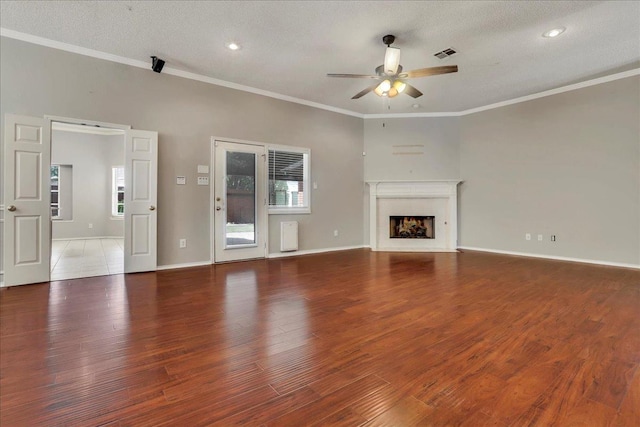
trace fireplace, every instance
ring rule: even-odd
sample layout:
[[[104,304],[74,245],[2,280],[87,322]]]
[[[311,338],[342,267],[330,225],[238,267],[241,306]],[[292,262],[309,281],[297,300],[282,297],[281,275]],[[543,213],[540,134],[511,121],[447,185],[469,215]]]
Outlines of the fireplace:
[[[457,247],[457,186],[461,180],[435,180],[431,181],[367,181],[369,188],[369,240],[372,250],[377,251],[454,252]]]
[[[435,216],[417,216],[407,215],[405,216],[389,216],[389,226],[390,232],[389,237],[393,239],[435,239],[435,230],[434,226]]]

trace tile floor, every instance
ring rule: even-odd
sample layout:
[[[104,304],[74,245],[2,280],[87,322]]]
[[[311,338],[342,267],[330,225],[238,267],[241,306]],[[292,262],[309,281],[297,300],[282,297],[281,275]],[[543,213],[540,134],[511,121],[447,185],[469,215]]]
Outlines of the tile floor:
[[[123,273],[124,267],[124,239],[114,238],[105,238],[101,239],[71,240],[56,240],[52,241],[51,262],[51,281],[58,280],[116,274]]]

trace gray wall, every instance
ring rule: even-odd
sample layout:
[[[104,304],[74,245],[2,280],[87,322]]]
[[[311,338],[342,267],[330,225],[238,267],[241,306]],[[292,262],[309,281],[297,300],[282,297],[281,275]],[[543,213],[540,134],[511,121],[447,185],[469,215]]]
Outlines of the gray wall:
[[[279,221],[292,218],[300,221],[300,250],[363,245],[361,221],[363,208],[361,195],[363,171],[363,123],[361,119],[235,90],[61,51],[7,38],[0,38],[0,114],[12,113],[34,116],[53,115],[131,125],[135,129],[156,130],[159,134],[158,217],[158,265],[165,265],[206,261],[210,259],[210,231],[209,186],[196,186],[197,164],[208,164],[210,157],[210,137],[215,136],[310,148],[312,181],[318,182],[318,190],[311,190],[312,214],[270,217],[270,247],[273,252],[279,247]],[[175,186],[175,175],[186,175],[186,186]],[[177,243],[180,238],[188,238],[188,247],[180,250]],[[337,238],[332,236],[336,227],[342,232]]]
[[[640,77],[636,76],[462,117],[460,153],[461,172],[464,182],[460,188],[460,245],[465,246],[622,263],[640,264]],[[532,233],[532,241],[525,241],[525,233]],[[557,242],[550,242],[550,234],[557,234]],[[545,240],[538,242],[536,234],[543,234]]]
[[[70,165],[72,170],[71,219],[54,220],[52,226],[52,238],[57,239],[68,239],[88,237],[124,237],[123,220],[111,218],[112,166],[124,166],[124,135],[101,135],[53,130],[52,134],[51,157],[51,164]],[[68,189],[64,174],[61,178],[61,191]],[[64,202],[67,194],[62,194]],[[88,228],[90,223],[94,228]]]
[[[365,120],[364,136],[365,158],[365,181],[372,180],[424,180],[455,179],[459,178],[459,117],[444,117],[442,118],[413,118],[369,119]],[[419,155],[393,153],[424,152]],[[416,147],[393,147],[398,145],[414,146]]]
[[[47,114],[118,123],[159,132],[159,265],[204,261],[209,259],[209,187],[195,186],[196,165],[210,162],[210,135],[269,143],[312,148],[311,180],[317,182],[318,190],[312,190],[312,215],[270,216],[270,252],[279,251],[279,221],[294,219],[300,221],[300,250],[309,250],[365,244],[368,198],[363,179],[463,179],[459,198],[460,220],[459,239],[462,246],[634,264],[640,263],[640,77],[634,77],[457,118],[360,119],[243,92],[2,38],[0,42],[0,112],[40,116]],[[425,145],[425,156],[392,155],[392,144]],[[175,175],[187,175],[187,186],[175,186]],[[178,238],[188,238],[188,249],[178,249]],[[533,233],[532,241],[523,240],[526,232]],[[557,234],[557,242],[550,243],[549,234]],[[537,233],[545,235],[543,243],[536,240]],[[334,228],[341,233],[333,238]]]

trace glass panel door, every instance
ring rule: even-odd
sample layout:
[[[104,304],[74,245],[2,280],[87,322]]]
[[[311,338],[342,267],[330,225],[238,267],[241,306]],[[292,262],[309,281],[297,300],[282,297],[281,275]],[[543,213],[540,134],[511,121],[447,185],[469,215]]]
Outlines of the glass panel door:
[[[268,219],[267,215],[266,176],[266,151],[264,146],[223,141],[216,140],[214,146],[214,179],[213,222],[214,226],[213,237],[214,262],[223,262],[266,257]]]
[[[257,202],[256,183],[256,169],[257,159],[254,153],[226,151],[226,174],[225,178],[226,194],[226,208],[225,241],[226,248],[239,247],[250,247],[257,245],[256,232],[256,206]]]

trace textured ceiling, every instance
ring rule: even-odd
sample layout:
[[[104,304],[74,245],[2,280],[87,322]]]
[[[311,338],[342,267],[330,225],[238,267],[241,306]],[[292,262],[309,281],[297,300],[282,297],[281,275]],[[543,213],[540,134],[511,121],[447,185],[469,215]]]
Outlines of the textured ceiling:
[[[17,1],[1,1],[0,6],[0,27],[140,61],[148,61],[151,54],[166,60],[166,67],[363,114],[446,112],[457,112],[519,97],[638,67],[640,63],[640,1],[447,1],[440,2],[368,1],[193,1]],[[374,68],[383,62],[385,47],[380,39],[386,34],[396,34],[394,46],[402,48],[401,63],[405,70],[434,66],[458,64],[459,73],[410,80],[425,95],[415,100],[403,94],[388,101],[370,93],[357,101],[350,97],[372,83],[368,79],[328,79],[327,73],[373,73]],[[565,33],[554,39],[541,38],[542,32],[560,26],[568,28]],[[460,53],[440,61],[432,54],[451,46]],[[229,51],[224,45],[233,40],[243,47],[238,51]],[[416,101],[421,107],[411,108]]]

